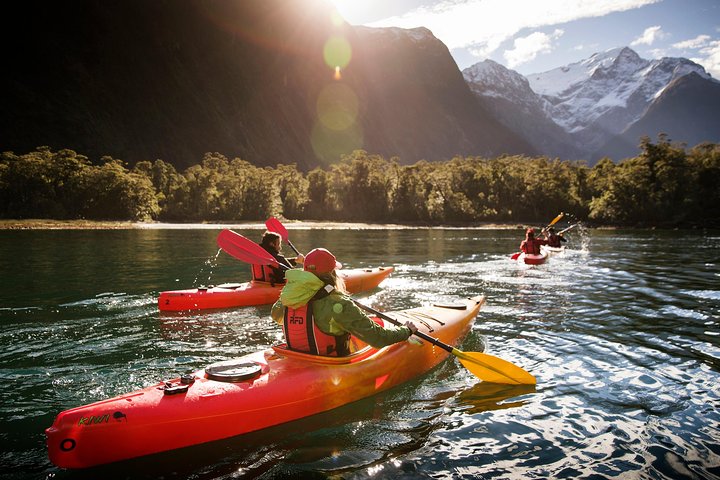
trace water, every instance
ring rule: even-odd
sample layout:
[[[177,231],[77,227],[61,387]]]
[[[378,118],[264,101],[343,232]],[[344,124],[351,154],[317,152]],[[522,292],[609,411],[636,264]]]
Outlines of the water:
[[[399,309],[483,293],[489,298],[462,349],[492,353],[524,367],[539,379],[536,389],[483,384],[452,359],[425,376],[393,390],[317,416],[248,435],[86,471],[63,471],[48,463],[43,433],[59,411],[137,389],[206,365],[268,347],[281,339],[278,327],[269,320],[269,306],[186,315],[160,315],[155,302],[160,291],[249,279],[249,268],[216,249],[215,238],[220,229],[178,229],[58,231],[0,231],[0,379],[5,387],[0,405],[0,475],[4,478],[352,478],[630,478],[635,479],[720,478],[720,328],[720,235],[716,232],[595,231],[573,233],[569,251],[544,266],[527,268],[507,259],[523,237],[520,230],[426,229],[291,229],[292,242],[304,251],[316,246],[328,246],[348,268],[394,264],[396,271],[380,288],[359,297],[380,310]],[[258,239],[262,231],[248,228],[239,232]]]

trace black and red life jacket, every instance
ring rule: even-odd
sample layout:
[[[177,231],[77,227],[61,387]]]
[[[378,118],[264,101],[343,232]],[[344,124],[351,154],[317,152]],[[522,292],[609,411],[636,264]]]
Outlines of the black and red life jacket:
[[[346,333],[339,336],[330,335],[320,330],[315,323],[312,312],[312,300],[305,305],[295,309],[286,307],[284,313],[283,328],[287,344],[289,349],[310,354],[324,356],[347,356],[350,352],[350,334]]]
[[[561,247],[561,238],[559,235],[555,234],[551,234],[548,238],[548,246],[557,248]]]

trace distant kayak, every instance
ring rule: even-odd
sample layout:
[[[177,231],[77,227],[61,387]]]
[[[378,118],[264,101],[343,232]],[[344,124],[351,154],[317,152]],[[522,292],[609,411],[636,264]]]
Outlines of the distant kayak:
[[[283,345],[212,365],[194,373],[155,384],[140,390],[61,412],[46,432],[48,452],[53,464],[63,468],[84,468],[199,444],[255,431],[329,410],[389,389],[427,372],[449,356],[448,352],[427,342],[421,345],[405,341],[379,349],[361,345],[356,353],[346,357],[321,357],[290,351]],[[411,320],[424,332],[450,345],[457,346],[468,332],[485,298],[478,296],[455,304],[422,307],[388,313],[399,321]]]
[[[547,254],[548,258],[564,253],[565,249],[565,247],[564,246],[560,247],[553,247],[545,245],[540,246],[541,252]]]
[[[184,311],[229,308],[271,304],[278,300],[283,284],[272,285],[266,282],[251,281],[243,283],[224,284],[211,287],[169,291],[162,292],[158,299],[158,307],[160,311]],[[395,270],[393,266],[372,268],[339,270],[338,273],[345,283],[346,288],[350,294],[371,290],[376,287]]]

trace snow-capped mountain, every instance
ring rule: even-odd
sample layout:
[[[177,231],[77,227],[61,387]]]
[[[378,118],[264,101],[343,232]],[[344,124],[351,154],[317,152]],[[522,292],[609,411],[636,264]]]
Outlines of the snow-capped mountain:
[[[685,58],[665,58],[646,61],[630,48],[624,47],[598,53],[585,60],[545,72],[528,75],[525,83],[522,76],[495,63],[482,62],[466,69],[463,73],[472,90],[482,103],[503,98],[529,113],[530,105],[536,116],[531,123],[544,123],[549,120],[565,132],[573,145],[587,159],[596,158],[608,141],[642,119],[648,110],[676,80],[694,73],[701,84],[711,85],[718,84],[701,66]],[[665,116],[665,123],[657,121],[664,116],[655,109],[653,125],[666,125],[671,128],[672,115]],[[720,132],[697,132],[711,142],[720,140]],[[542,150],[546,155],[559,156],[566,154],[564,150]],[[541,138],[527,138],[533,145],[541,146]],[[659,132],[646,132],[653,139]]]
[[[533,91],[526,77],[489,59],[463,70],[463,75],[471,90],[476,96],[481,106],[493,114],[499,121],[525,139],[539,152],[565,158],[576,157],[581,153],[573,145],[573,139],[564,129],[554,122],[546,112],[547,101]]]
[[[683,58],[665,58],[650,61],[640,58],[636,52],[627,47],[596,54],[586,60],[543,73],[529,75],[528,80],[533,90],[547,100],[549,106],[548,112],[553,120],[572,134],[590,128],[600,128],[612,133],[618,133],[626,126],[638,120],[653,100],[675,79],[693,72],[705,78],[711,78],[702,66]]]

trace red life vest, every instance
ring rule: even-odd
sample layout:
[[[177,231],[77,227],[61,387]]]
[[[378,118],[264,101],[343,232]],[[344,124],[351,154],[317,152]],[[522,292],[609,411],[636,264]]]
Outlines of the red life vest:
[[[350,352],[350,334],[346,333],[339,336],[330,335],[320,330],[315,323],[312,313],[312,301],[307,304],[296,309],[286,307],[284,313],[283,328],[287,344],[289,349],[310,354],[324,356],[347,356]]]
[[[275,277],[276,273],[274,268],[268,265],[251,264],[253,280],[267,282],[273,284],[280,283],[275,281]]]
[[[540,246],[542,243],[533,238],[527,238],[523,243],[522,250],[527,254],[540,255]]]

